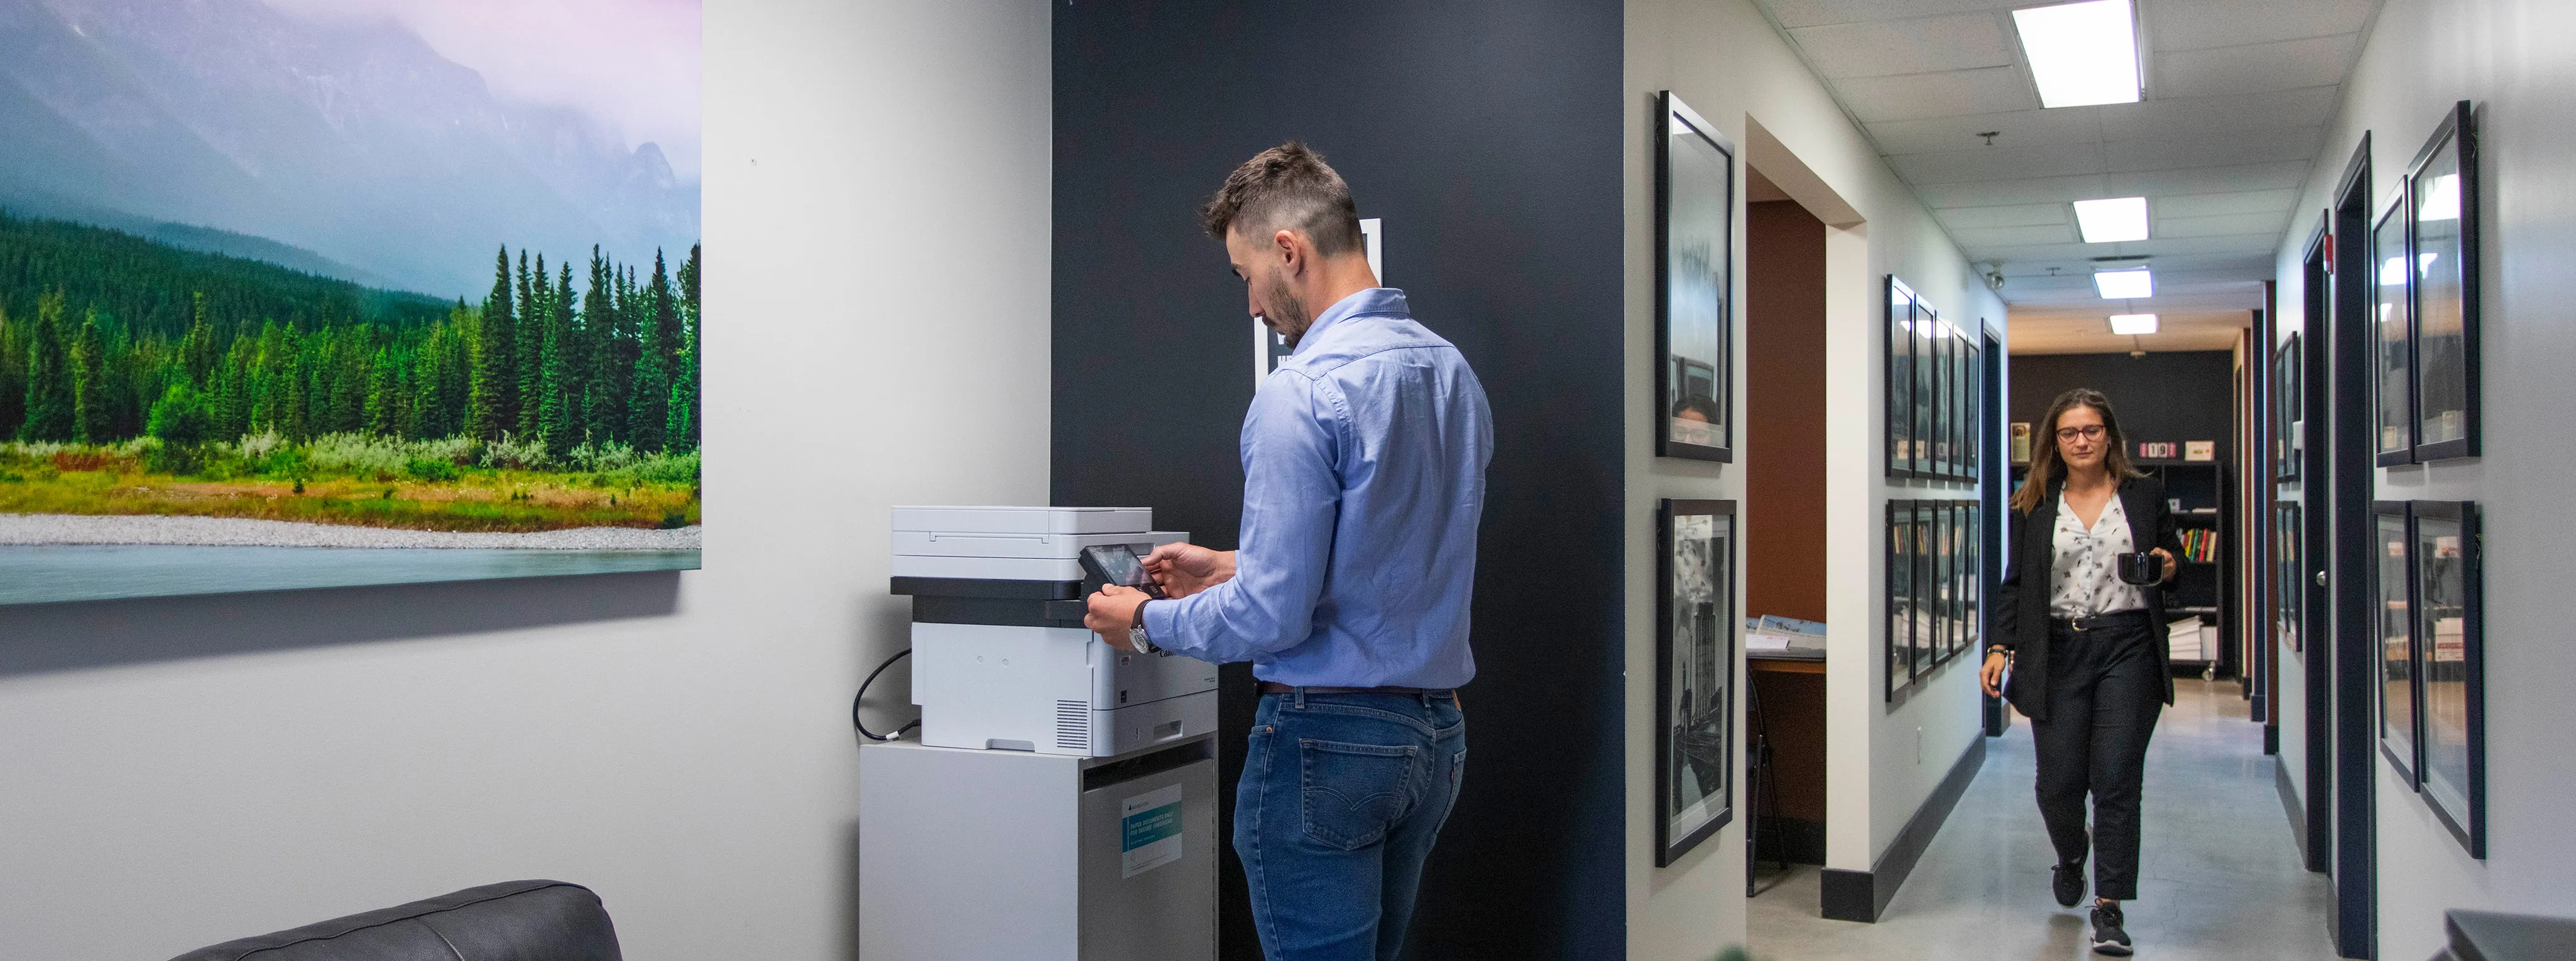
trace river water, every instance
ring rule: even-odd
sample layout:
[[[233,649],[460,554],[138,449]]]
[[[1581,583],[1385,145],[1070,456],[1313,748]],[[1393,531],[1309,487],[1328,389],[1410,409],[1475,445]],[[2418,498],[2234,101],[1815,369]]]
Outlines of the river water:
[[[700,568],[699,550],[419,549],[229,546],[85,545],[81,546],[0,546],[0,605],[125,598],[684,569]]]

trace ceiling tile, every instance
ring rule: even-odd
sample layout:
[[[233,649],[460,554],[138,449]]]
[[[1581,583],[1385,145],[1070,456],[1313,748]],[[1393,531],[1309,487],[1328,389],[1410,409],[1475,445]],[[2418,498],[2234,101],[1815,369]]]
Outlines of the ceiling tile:
[[[2099,144],[2079,143],[2016,148],[2000,147],[1943,153],[1898,155],[1885,158],[1901,177],[1913,184],[1987,181],[2006,176],[2061,176],[2105,171],[2104,152]]]
[[[2277,243],[2287,227],[2288,215],[2287,210],[2264,213],[2254,213],[2191,217],[2158,217],[2152,227],[2153,235],[2172,238],[2209,237],[2245,234],[2260,234]]]
[[[1855,22],[1788,30],[1820,74],[1830,79],[1928,73],[1985,67],[2002,67],[2011,64],[2000,16],[1987,11],[1908,19]]]
[[[1994,147],[2021,147],[2065,143],[2092,143],[2102,138],[2099,108],[2083,107],[2051,110],[2036,109],[1995,114],[1976,114],[1881,122],[1866,125],[1868,133],[1884,154],[1946,152],[1987,146],[1980,133],[1996,132]]]
[[[1939,73],[1845,79],[1834,83],[1846,104],[1862,123],[1931,117],[2038,109],[2036,93],[2017,68],[1994,67]]]
[[[2197,217],[2264,212],[2285,212],[2296,206],[2299,191],[2293,189],[2187,195],[2171,195],[2150,198],[2151,213],[2157,217]]]
[[[2004,10],[2030,5],[2034,0],[1756,0],[1772,12],[1774,19],[1785,29],[1829,24],[1902,18],[1980,10]]]
[[[2076,242],[2074,227],[2060,224],[2049,226],[1989,227],[1981,228],[1951,228],[1949,232],[1957,243],[1973,252],[1982,249],[2025,245],[2067,243]]]
[[[2148,43],[2156,51],[2173,51],[2358,33],[2369,19],[2373,0],[2155,0],[2139,5]]]
[[[2345,75],[2358,41],[2358,34],[2343,34],[2335,36],[2153,54],[2148,77],[2148,95],[2157,99],[2269,92],[2339,84]]]
[[[1914,185],[1916,194],[1924,203],[1935,208],[2010,205],[2067,201],[2112,195],[2104,191],[2108,176],[2096,174],[2065,177],[2018,178],[1968,183],[1927,184]]]
[[[2099,111],[2101,136],[2107,139],[2169,138],[2283,128],[2318,127],[2330,122],[2341,92],[2339,86],[2320,86],[2262,93],[2193,97],[2156,98],[2133,104],[2108,105],[2091,109]]]
[[[2044,203],[1936,209],[1934,213],[1944,226],[1953,230],[1983,228],[2056,225],[2061,226],[2072,224],[2071,209],[2062,203]]]
[[[2103,145],[2102,153],[2107,171],[2123,172],[2218,166],[2237,166],[2279,161],[2311,161],[2324,137],[2324,128],[2316,127],[2210,137],[2135,139],[2116,141]]]
[[[2138,171],[2106,175],[2101,181],[2107,188],[2117,192],[2094,195],[2105,196],[2200,194],[2248,190],[2298,188],[2304,184],[2310,164],[2303,160],[2239,166],[2221,166],[2155,171]]]

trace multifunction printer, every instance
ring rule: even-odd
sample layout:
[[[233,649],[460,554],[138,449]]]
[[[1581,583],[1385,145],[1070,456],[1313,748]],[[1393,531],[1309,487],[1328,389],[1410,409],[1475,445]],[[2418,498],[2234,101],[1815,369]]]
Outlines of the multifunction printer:
[[[1082,757],[1110,757],[1143,751],[1211,733],[1215,728],[1217,673],[1213,664],[1164,652],[1133,655],[1109,646],[1082,625],[1087,596],[1100,586],[1080,562],[1083,547],[1126,544],[1141,558],[1158,545],[1186,540],[1186,533],[1152,531],[1150,508],[900,506],[893,509],[893,593],[912,597],[913,700],[921,709],[921,742],[934,747],[1011,750]]]

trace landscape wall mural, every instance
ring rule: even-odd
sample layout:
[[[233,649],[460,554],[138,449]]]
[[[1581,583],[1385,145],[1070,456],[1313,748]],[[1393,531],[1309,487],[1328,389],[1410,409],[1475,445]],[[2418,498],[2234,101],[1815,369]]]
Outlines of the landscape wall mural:
[[[698,567],[700,541],[699,0],[0,0],[0,604]]]

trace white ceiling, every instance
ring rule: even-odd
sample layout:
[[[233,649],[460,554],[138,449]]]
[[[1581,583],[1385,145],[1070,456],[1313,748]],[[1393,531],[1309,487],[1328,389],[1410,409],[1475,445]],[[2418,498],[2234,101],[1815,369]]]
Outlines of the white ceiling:
[[[2315,160],[2378,0],[2135,0],[2145,44],[2146,99],[2133,104],[2041,109],[2009,12],[2046,0],[1756,0],[1972,260],[1997,265],[2005,276],[2014,353],[2226,349],[2262,302],[2261,282],[2272,274],[2271,255],[2295,221],[2297,191]],[[2074,200],[2144,195],[2153,218],[2149,240],[2114,244],[2082,244],[2071,213]],[[2096,258],[2145,256],[2157,279],[2156,298],[2104,302],[2090,284]],[[2108,314],[2159,313],[2163,331],[2136,340],[2108,333]]]

